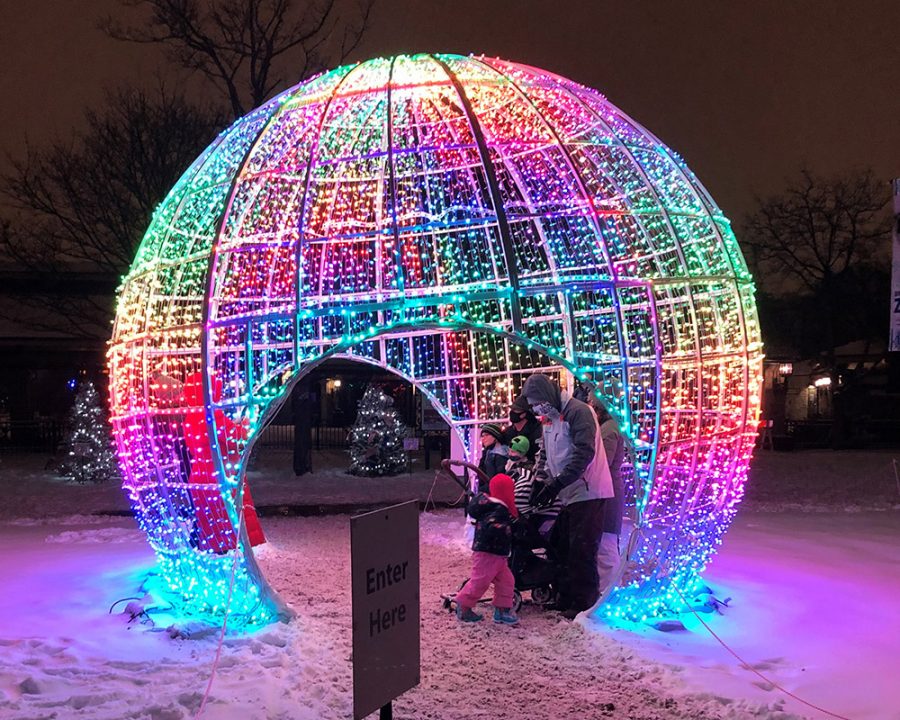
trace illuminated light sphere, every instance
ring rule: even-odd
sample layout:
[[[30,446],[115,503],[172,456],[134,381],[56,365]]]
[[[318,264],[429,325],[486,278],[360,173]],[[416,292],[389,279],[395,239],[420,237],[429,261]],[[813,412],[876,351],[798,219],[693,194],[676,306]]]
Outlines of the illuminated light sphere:
[[[490,58],[419,54],[340,67],[294,87],[232,124],[190,167],[158,208],[121,290],[109,356],[111,412],[125,488],[159,561],[160,577],[189,613],[222,614],[235,568],[230,625],[258,625],[274,618],[279,602],[255,564],[246,531],[236,544],[240,509],[253,510],[242,480],[251,446],[299,376],[326,358],[340,356],[385,367],[415,384],[449,423],[467,453],[477,453],[475,426],[502,419],[530,373],[548,372],[572,390],[572,376],[593,375],[597,392],[620,422],[633,447],[626,470],[627,560],[599,612],[638,620],[678,606],[678,592],[688,592],[722,538],[741,498],[759,415],[761,346],[752,281],[728,221],[679,156],[596,92],[547,71]]]

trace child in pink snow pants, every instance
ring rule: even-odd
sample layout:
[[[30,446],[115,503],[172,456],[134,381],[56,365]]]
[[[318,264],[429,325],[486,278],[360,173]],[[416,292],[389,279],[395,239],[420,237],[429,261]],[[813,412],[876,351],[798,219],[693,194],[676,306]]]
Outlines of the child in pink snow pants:
[[[512,609],[514,586],[514,578],[507,564],[511,549],[513,519],[519,516],[514,501],[514,486],[512,478],[504,474],[497,474],[490,480],[489,493],[477,493],[467,505],[467,514],[476,521],[473,545],[472,569],[470,579],[456,596],[456,614],[460,621],[467,622],[477,622],[484,618],[473,610],[490,585],[494,585],[494,622],[513,625],[517,623],[518,619]]]

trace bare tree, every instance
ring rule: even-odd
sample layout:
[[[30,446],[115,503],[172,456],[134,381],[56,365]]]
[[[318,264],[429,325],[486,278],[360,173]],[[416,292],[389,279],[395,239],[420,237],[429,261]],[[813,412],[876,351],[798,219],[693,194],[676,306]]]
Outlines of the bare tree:
[[[101,337],[108,332],[113,290],[132,259],[155,208],[189,164],[212,139],[224,120],[218,113],[192,105],[181,96],[161,88],[155,96],[136,89],[111,91],[102,110],[86,112],[86,129],[68,143],[57,143],[42,151],[29,147],[24,157],[10,160],[13,169],[0,179],[3,222],[0,232],[0,270],[3,276],[3,295],[15,302],[4,302],[0,310],[9,319],[21,321],[26,317],[30,326],[86,337]]]
[[[868,259],[888,233],[885,210],[889,197],[888,186],[876,180],[871,171],[836,179],[817,178],[805,169],[782,195],[757,200],[758,208],[746,221],[744,235],[752,263],[757,266],[757,276],[771,293],[798,287],[816,295],[860,262]]]
[[[805,169],[782,195],[758,201],[758,209],[746,220],[744,235],[748,256],[762,290],[758,297],[764,339],[786,342],[805,355],[821,355],[832,379],[833,401],[832,446],[840,447],[850,440],[858,423],[857,394],[865,372],[836,366],[836,347],[858,339],[868,342],[885,336],[889,282],[886,238],[890,227],[886,210],[890,187],[876,180],[870,170],[834,179],[817,178]]]
[[[344,61],[357,46],[368,25],[374,0],[359,0],[350,12],[337,0],[212,0],[122,0],[123,5],[145,12],[140,22],[130,25],[108,18],[101,24],[107,33],[120,40],[166,46],[173,61],[210,79],[226,93],[235,118],[260,105],[278,89],[306,78],[330,66]]]
[[[868,171],[832,179],[819,178],[804,169],[784,193],[758,202],[758,209],[746,219],[743,235],[748,257],[762,291],[760,297],[764,332],[770,336],[788,338],[804,353],[826,353],[829,364],[833,367],[835,347],[854,340],[869,339],[878,334],[887,315],[878,299],[885,289],[889,219],[886,211],[889,194],[888,184],[880,182]]]
[[[71,141],[38,150],[28,146],[23,158],[11,159],[12,171],[0,180],[0,292],[0,317],[41,329],[84,337],[101,338],[108,334],[114,287],[131,262],[154,209],[184,170],[224,123],[221,115],[187,102],[183,96],[160,89],[158,97],[133,88],[112,93],[103,109],[86,113],[87,129]],[[178,63],[213,80],[227,95],[231,115],[239,116],[266,100],[281,85],[307,77],[353,52],[367,26],[374,0],[209,0],[121,0],[123,4],[145,15],[130,26],[108,19],[102,24],[112,36],[128,41],[164,45]]]

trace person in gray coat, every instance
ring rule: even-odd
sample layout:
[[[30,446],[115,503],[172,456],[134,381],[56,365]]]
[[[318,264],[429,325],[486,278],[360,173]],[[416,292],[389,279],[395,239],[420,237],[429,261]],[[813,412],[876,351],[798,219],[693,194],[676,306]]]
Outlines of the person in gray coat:
[[[563,506],[551,535],[552,554],[558,568],[556,585],[560,595],[556,606],[568,619],[592,607],[599,597],[597,555],[602,530],[604,501],[614,495],[611,477],[596,418],[592,409],[582,401],[572,398],[564,402],[558,384],[543,374],[533,374],[524,382],[523,393],[535,414],[542,418],[543,428],[542,445],[535,462],[535,490],[533,504],[537,506],[549,504],[558,497]]]

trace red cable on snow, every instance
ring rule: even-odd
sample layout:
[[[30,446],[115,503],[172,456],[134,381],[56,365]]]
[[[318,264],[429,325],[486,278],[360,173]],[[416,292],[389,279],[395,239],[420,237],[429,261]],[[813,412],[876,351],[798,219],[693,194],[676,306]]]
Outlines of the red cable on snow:
[[[722,640],[687,601],[678,588],[672,585],[673,588],[688,608],[714,638],[733,656],[746,668],[780,691],[801,703],[816,710],[839,720],[850,720],[849,718],[825,709],[805,700],[791,692],[776,682],[754,668]]]

